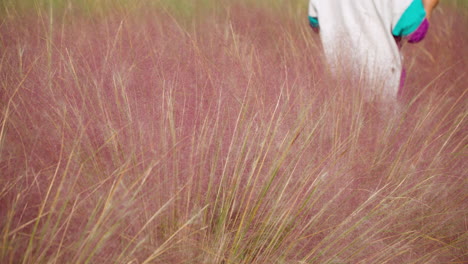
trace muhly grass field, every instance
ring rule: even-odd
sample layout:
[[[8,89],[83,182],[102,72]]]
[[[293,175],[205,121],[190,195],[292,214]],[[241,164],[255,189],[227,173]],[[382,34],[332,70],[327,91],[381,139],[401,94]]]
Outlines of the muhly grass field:
[[[462,4],[442,2],[433,18],[429,35],[421,44],[403,47],[408,79],[396,112],[388,111],[380,103],[364,100],[358,83],[327,78],[318,36],[307,25],[307,1],[200,1],[35,1],[21,0],[0,2],[0,263],[331,263],[468,263],[467,211],[467,129],[468,9]]]

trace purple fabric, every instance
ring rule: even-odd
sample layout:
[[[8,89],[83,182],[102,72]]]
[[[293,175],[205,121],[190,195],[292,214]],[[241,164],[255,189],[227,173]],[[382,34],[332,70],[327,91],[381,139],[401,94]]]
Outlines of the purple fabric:
[[[310,26],[315,33],[319,33],[320,32],[320,28],[318,27],[314,27],[311,23]]]
[[[424,39],[427,33],[429,27],[429,23],[427,19],[424,19],[423,21],[416,31],[406,37],[409,43],[415,43],[419,42]],[[397,97],[401,97],[403,93],[403,89],[405,85],[407,75],[406,70],[407,69],[403,68],[401,73],[399,89],[398,90]],[[395,37],[395,41],[400,49],[402,45],[402,38],[400,37]]]
[[[409,43],[416,43],[421,41],[425,37],[429,27],[429,23],[427,19],[424,19],[420,26],[419,26],[417,30],[408,36],[407,37]]]
[[[398,36],[394,36],[395,41],[399,49],[401,49],[403,45],[402,37]]]

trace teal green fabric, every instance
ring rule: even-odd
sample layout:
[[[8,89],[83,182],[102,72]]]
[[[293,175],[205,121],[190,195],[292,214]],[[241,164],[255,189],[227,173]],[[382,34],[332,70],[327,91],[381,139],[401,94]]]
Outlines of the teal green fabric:
[[[403,14],[401,18],[400,18],[392,32],[393,36],[407,36],[414,32],[420,25],[426,17],[426,12],[423,5],[422,0],[413,0],[413,1]]]
[[[317,18],[309,16],[309,22],[312,27],[319,27],[319,23]]]

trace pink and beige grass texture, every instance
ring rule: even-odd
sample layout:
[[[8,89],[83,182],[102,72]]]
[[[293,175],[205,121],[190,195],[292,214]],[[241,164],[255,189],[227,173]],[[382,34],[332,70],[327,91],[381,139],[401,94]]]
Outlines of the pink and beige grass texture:
[[[359,93],[359,84],[347,81],[332,81],[325,72],[318,36],[308,27],[305,1],[200,1],[153,2],[97,1],[89,9],[84,1],[56,1],[56,7],[47,2],[21,0],[18,4],[6,0],[1,8],[0,42],[0,263],[225,263],[328,263],[333,264],[376,263],[467,263],[467,124],[468,14],[467,7],[442,4],[433,16],[429,34],[421,44],[403,47],[408,78],[396,112],[387,111],[377,102],[366,101]]]

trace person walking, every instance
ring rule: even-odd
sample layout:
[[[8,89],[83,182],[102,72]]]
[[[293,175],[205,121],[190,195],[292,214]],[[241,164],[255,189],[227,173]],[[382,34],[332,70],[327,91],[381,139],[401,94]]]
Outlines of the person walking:
[[[314,30],[319,33],[327,62],[333,74],[349,73],[361,80],[366,80],[366,87],[371,89],[365,92],[373,97],[378,96],[387,100],[395,100],[404,84],[405,74],[402,64],[402,57],[400,53],[400,48],[403,42],[416,43],[424,38],[429,27],[429,18],[440,0],[309,0],[309,21]]]

